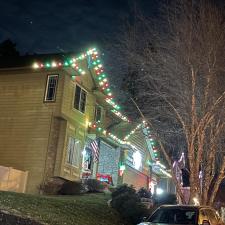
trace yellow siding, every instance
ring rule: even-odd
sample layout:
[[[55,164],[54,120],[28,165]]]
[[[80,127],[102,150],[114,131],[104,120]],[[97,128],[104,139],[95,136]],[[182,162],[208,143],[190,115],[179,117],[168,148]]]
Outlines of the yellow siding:
[[[47,73],[35,73],[31,71],[18,70],[16,71],[1,71],[0,74],[0,149],[0,165],[13,167],[16,169],[24,170],[29,172],[27,191],[30,192],[38,192],[38,185],[42,182],[45,164],[46,152],[47,151],[50,132],[51,119],[54,114],[57,114],[61,98],[61,92],[62,88],[59,83],[57,93],[57,99],[56,103],[43,103],[44,94],[46,82]],[[54,73],[58,71],[51,71]]]
[[[66,132],[64,140],[64,150],[61,156],[62,158],[62,162],[60,169],[60,176],[70,180],[78,180],[80,177],[82,158],[82,153],[85,143],[85,141],[88,129],[88,122],[93,121],[94,117],[94,109],[96,100],[92,92],[93,84],[89,74],[78,77],[73,81],[69,75],[65,75],[64,80],[64,89],[62,99],[62,104],[61,108],[62,116],[67,121],[67,125]],[[66,163],[66,159],[67,151],[66,147],[69,136],[73,137],[80,141],[81,144],[78,155],[80,163],[78,167],[74,167]],[[74,98],[75,92],[75,87],[77,83],[80,87],[87,91],[86,104],[85,113],[83,113],[73,107]],[[60,156],[57,157],[60,158]]]
[[[33,193],[38,192],[38,188],[48,177],[55,176],[60,176],[72,180],[76,180],[80,178],[82,158],[82,152],[87,134],[88,130],[88,122],[93,122],[96,102],[98,97],[99,102],[105,101],[95,95],[96,88],[91,75],[87,68],[86,59],[81,63],[86,69],[86,75],[78,76],[73,82],[70,75],[74,73],[71,68],[58,70],[50,69],[46,70],[16,69],[0,70],[0,165],[11,167],[29,172],[27,187],[27,192]],[[49,74],[59,74],[56,102],[48,103],[43,103],[47,76]],[[70,135],[80,141],[80,147],[78,153],[79,164],[76,168],[66,163],[67,147],[67,142]],[[75,84],[78,84],[87,91],[86,109],[84,114],[73,108],[75,89]]]

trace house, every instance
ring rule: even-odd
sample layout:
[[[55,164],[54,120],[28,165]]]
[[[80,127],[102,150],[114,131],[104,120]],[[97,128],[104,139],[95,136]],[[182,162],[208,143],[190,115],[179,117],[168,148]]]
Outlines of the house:
[[[109,130],[101,129],[99,131],[100,126],[95,123],[91,125],[92,132],[96,131],[98,137],[100,137],[100,148],[100,156],[99,158],[97,174],[100,180],[107,181],[111,177],[114,185],[119,185],[125,183],[129,185],[133,185],[136,189],[143,187],[149,189],[151,189],[152,193],[156,193],[157,187],[161,187],[166,191],[172,192],[168,188],[170,187],[169,182],[171,182],[171,175],[166,170],[165,166],[161,164],[159,158],[161,158],[156,146],[156,142],[150,133],[149,128],[145,122],[135,123],[129,123],[121,122],[111,126]],[[162,187],[162,185],[166,181],[168,187]]]
[[[115,185],[125,182],[132,184],[132,179],[136,186],[148,186],[149,168],[146,163],[146,158],[150,158],[147,145],[136,148],[131,142],[126,141],[126,136],[119,134],[119,130],[113,125],[123,123],[127,126],[126,135],[130,135],[130,121],[121,111],[113,95],[97,50],[93,48],[78,56],[59,54],[37,55],[20,57],[15,61],[0,64],[0,146],[0,165],[28,172],[27,187],[26,192],[31,193],[37,193],[41,184],[45,182],[51,177],[57,176],[72,180],[78,180],[92,177],[102,179],[110,176]],[[135,152],[141,163],[138,154],[143,154],[143,165],[141,170],[136,168],[136,162],[129,164],[124,157],[126,150],[132,152],[134,160]],[[143,175],[141,182],[135,182]],[[129,170],[124,169],[127,165]]]

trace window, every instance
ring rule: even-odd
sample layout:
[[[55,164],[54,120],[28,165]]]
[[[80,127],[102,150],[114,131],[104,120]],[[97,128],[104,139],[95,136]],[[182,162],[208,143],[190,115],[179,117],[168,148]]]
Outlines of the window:
[[[69,137],[67,145],[67,163],[68,163],[74,166],[79,166],[79,159],[80,145],[80,141],[75,139],[76,138],[70,137]]]
[[[86,98],[87,92],[80,87],[81,86],[76,85],[75,93],[74,104],[74,108],[82,112],[83,113],[85,112]]]
[[[56,93],[58,81],[58,75],[48,75],[47,80],[46,88],[45,93],[45,99],[44,99],[47,103],[48,101],[50,102],[54,102],[56,98]]]
[[[142,152],[140,151],[136,151],[132,149],[129,149],[127,153],[126,164],[131,167],[137,170],[142,171],[143,167],[143,164],[142,166],[144,156]]]
[[[82,167],[83,165],[83,170],[91,170],[92,166],[92,157],[93,159],[92,153],[92,149],[88,147],[85,147],[84,151],[82,152],[83,156],[83,163]]]
[[[95,110],[95,122],[100,122],[101,120],[102,114],[102,110],[100,106],[98,105],[96,105]]]

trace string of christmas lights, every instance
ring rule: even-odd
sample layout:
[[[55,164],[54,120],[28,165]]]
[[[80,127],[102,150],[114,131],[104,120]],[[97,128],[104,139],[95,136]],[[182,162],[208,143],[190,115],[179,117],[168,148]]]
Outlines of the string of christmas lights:
[[[147,134],[147,136],[150,142],[151,146],[153,150],[154,158],[156,162],[159,162],[159,154],[158,150],[156,146],[156,140],[155,142],[154,137],[151,133],[150,128],[147,123],[146,121],[143,121],[144,128],[146,128]]]
[[[143,124],[146,129],[147,127],[148,135],[149,133],[148,137],[150,140],[151,146],[153,150],[154,154],[154,160],[153,164],[159,166],[159,169],[161,173],[169,177],[171,177],[170,172],[169,174],[166,170],[166,168],[160,161],[158,155],[158,151],[155,145],[157,144],[150,133],[150,129],[145,121],[142,122],[142,123],[138,124],[136,128],[134,129],[127,135],[124,137],[129,137],[142,127],[142,124]],[[111,133],[99,126],[99,124],[95,123],[89,123],[89,127],[101,133],[105,136],[110,138],[118,143],[122,145],[127,145],[134,149],[138,150],[138,148],[134,145],[133,145],[128,141],[127,140],[118,138],[116,135]]]
[[[85,75],[86,73],[79,65],[78,63],[84,59],[87,59],[89,68],[93,69],[95,77],[101,92],[105,95],[106,95],[105,101],[113,107],[113,110],[111,110],[115,115],[124,121],[129,122],[131,121],[119,111],[121,108],[116,102],[111,90],[109,86],[109,82],[107,76],[104,72],[104,70],[103,66],[99,57],[99,54],[96,48],[91,48],[93,49],[90,49],[85,53],[80,54],[78,57],[72,57],[65,60],[56,62],[57,61],[51,61],[43,63],[44,62],[34,62],[33,64],[33,68],[36,69],[48,69],[66,67],[71,67],[75,69],[79,75]],[[72,76],[72,80],[74,80],[76,76]]]
[[[109,82],[106,75],[97,50],[93,51],[92,50],[92,54],[90,56],[90,61],[92,66],[94,70],[93,70],[100,89],[104,95],[105,94],[107,96],[105,99],[106,102],[111,105],[114,109],[112,110],[111,111],[121,119],[124,121],[129,122],[130,122],[130,120],[120,112],[117,110],[120,110],[122,108],[116,103],[115,98],[112,93],[110,88],[109,87]]]
[[[129,123],[130,121],[126,116],[122,115],[122,113],[114,109],[111,110],[111,111],[120,118],[125,121]]]
[[[114,134],[108,131],[101,127],[100,126],[100,125],[96,123],[91,123],[90,121],[89,126],[89,127],[97,131],[98,132],[99,132],[105,136],[109,137],[110,138],[118,143],[122,145],[127,145],[137,150],[138,148],[134,145],[127,141],[122,140],[124,139],[117,138],[119,137]]]
[[[133,134],[139,129],[141,128],[142,124],[141,122],[140,124],[139,124],[135,127],[136,128],[132,130],[129,134],[125,136],[123,140],[125,140],[129,139],[129,137]]]

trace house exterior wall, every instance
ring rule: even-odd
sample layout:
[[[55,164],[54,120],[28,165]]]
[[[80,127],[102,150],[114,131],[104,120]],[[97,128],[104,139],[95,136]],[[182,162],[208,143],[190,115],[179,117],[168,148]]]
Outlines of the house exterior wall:
[[[40,184],[48,180],[48,178],[55,176],[60,176],[70,180],[79,180],[82,173],[82,152],[86,144],[87,137],[93,138],[97,137],[108,138],[100,132],[88,129],[88,123],[94,121],[96,103],[102,107],[102,118],[100,124],[105,130],[114,123],[120,122],[120,119],[110,112],[110,107],[105,102],[105,95],[99,92],[94,83],[91,73],[88,68],[86,60],[81,61],[82,68],[86,68],[86,74],[81,76],[76,76],[73,81],[71,75],[76,72],[71,68],[52,69],[39,69],[35,70],[23,68],[1,69],[0,72],[0,166],[12,167],[19,170],[28,171],[27,192],[32,193],[38,192]],[[94,178],[96,172],[102,173],[111,174],[113,178],[114,184],[128,183],[138,187],[142,185],[146,186],[149,170],[147,163],[150,156],[148,152],[144,138],[138,134],[134,134],[130,139],[131,143],[134,143],[143,154],[142,169],[138,171],[128,165],[123,177],[118,176],[119,163],[124,159],[123,150],[114,147],[119,144],[112,141],[112,151],[106,148],[100,146],[100,154],[99,165],[93,162],[92,174]],[[43,101],[45,92],[47,76],[51,74],[59,74],[56,96],[56,101],[48,103]],[[78,85],[87,92],[85,113],[80,112],[74,108],[74,104],[75,88]],[[78,144],[76,154],[77,164],[73,166],[67,162],[67,150],[68,142],[70,137],[74,138]]]
[[[0,165],[10,167],[29,172],[27,187],[27,192],[37,192],[38,187],[43,180],[46,167],[46,157],[49,146],[49,138],[51,135],[51,128],[53,125],[54,117],[59,114],[59,106],[61,101],[62,85],[59,76],[59,81],[56,99],[58,100],[54,103],[43,103],[47,76],[48,73],[40,73],[29,70],[21,70],[1,70],[0,75],[0,156]],[[51,74],[58,74],[58,71],[51,71]]]
[[[32,193],[37,193],[40,185],[50,177],[55,176],[61,176],[70,180],[78,180],[80,177],[82,160],[81,155],[82,150],[85,144],[85,139],[87,134],[88,122],[92,121],[94,117],[94,111],[96,99],[92,92],[93,81],[90,78],[90,74],[81,77],[77,77],[73,82],[68,72],[62,69],[58,70],[51,69],[47,70],[13,69],[5,70],[0,70],[0,165],[5,166],[12,167],[19,170],[28,171],[27,192]],[[47,74],[59,74],[58,84],[56,96],[56,101],[49,103],[43,102],[45,93]],[[79,163],[77,166],[72,166],[66,162],[68,138],[73,137],[80,142],[77,156]],[[76,83],[87,91],[86,110],[82,113],[73,108],[75,88]]]
[[[127,184],[132,185],[137,189],[143,187],[148,189],[149,187],[150,168],[148,164],[148,162],[151,158],[148,149],[143,133],[139,131],[140,132],[137,131],[136,133],[132,135],[129,139],[130,142],[136,146],[136,149],[128,148],[124,150],[124,161],[126,168],[123,174],[122,178],[122,182]],[[140,153],[141,157],[141,164],[139,169],[135,168],[135,162],[134,153],[138,151]]]
[[[84,148],[88,131],[88,123],[94,120],[94,116],[96,99],[92,92],[93,82],[90,78],[90,74],[87,73],[86,75],[78,77],[73,81],[70,76],[64,76],[64,89],[62,97],[61,113],[61,117],[67,122],[66,128],[66,132],[64,136],[64,140],[62,140],[63,150],[62,155],[58,154],[58,163],[56,171],[59,171],[59,175],[67,179],[72,180],[79,180],[81,175],[82,167],[82,152]],[[68,137],[72,137],[80,142],[80,146],[77,155],[79,163],[80,162],[78,166],[73,166],[69,165],[66,161],[67,151],[66,147],[68,142]],[[87,92],[85,113],[83,113],[75,109],[74,109],[73,105],[76,85],[78,85],[82,88]],[[62,160],[60,165],[60,159]],[[57,174],[57,172],[54,173]]]
[[[149,179],[147,175],[131,167],[127,166],[125,172],[124,170],[123,179],[123,183],[125,183],[129,185],[133,185],[136,189],[142,188],[140,187],[148,188],[148,183]]]
[[[113,185],[117,185],[118,181],[118,170],[120,158],[120,152],[121,152],[120,148],[116,148],[108,144],[103,141],[101,141],[100,144],[100,151],[98,169],[98,173],[103,174],[112,175]]]

